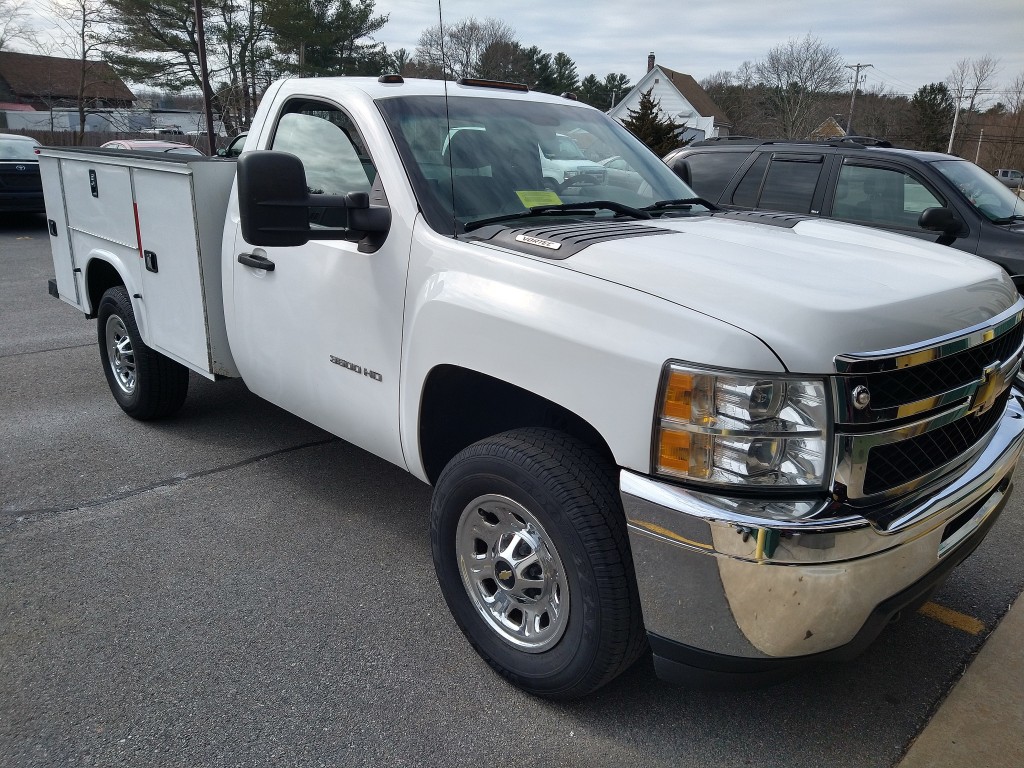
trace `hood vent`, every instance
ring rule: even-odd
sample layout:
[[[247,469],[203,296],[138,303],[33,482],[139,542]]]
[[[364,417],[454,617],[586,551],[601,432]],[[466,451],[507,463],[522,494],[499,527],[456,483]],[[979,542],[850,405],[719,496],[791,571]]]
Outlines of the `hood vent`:
[[[502,225],[483,227],[469,235],[467,239],[489,241],[507,248],[532,255],[559,260],[565,259],[594,244],[615,240],[666,234],[677,234],[672,230],[630,222],[587,222],[550,225],[536,227],[510,227]]]
[[[792,228],[801,221],[816,220],[818,217],[797,214],[755,211],[730,211],[711,214],[716,218],[732,219],[786,228]]]

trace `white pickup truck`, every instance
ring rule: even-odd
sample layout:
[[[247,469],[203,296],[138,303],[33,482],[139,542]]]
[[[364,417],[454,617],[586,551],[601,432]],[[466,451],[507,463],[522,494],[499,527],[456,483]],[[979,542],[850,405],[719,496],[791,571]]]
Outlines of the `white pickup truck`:
[[[440,590],[470,643],[500,675],[538,696],[567,697],[589,693],[627,668],[650,646],[660,675],[673,680],[769,681],[802,664],[857,654],[897,614],[920,603],[986,535],[1006,501],[1024,438],[1024,407],[1013,383],[1021,363],[1024,302],[1005,273],[989,262],[884,232],[794,215],[720,211],[701,200],[622,126],[583,104],[498,83],[418,81],[394,77],[283,80],[266,92],[239,160],[48,148],[41,160],[55,270],[50,292],[97,320],[101,365],[118,405],[138,420],[170,417],[183,403],[191,371],[213,380],[241,376],[252,392],[407,470],[433,487],[432,546]],[[644,180],[634,189],[583,173],[546,184],[537,149],[562,135],[626,164]]]

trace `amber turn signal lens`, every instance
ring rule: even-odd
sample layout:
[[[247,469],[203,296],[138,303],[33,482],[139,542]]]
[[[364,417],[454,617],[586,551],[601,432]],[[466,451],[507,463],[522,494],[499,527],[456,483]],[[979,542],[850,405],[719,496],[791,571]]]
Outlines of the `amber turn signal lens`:
[[[707,479],[710,475],[711,466],[710,453],[710,438],[704,434],[662,429],[659,442],[659,470],[696,479]]]
[[[692,414],[692,399],[695,377],[691,374],[671,371],[667,383],[663,407],[663,417],[689,422]]]

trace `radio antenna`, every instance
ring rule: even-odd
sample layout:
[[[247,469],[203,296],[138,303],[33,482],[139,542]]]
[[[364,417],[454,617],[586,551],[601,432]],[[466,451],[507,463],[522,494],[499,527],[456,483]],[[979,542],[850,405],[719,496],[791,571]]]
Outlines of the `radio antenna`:
[[[452,163],[451,144],[451,123],[448,98],[448,63],[445,51],[445,36],[443,22],[442,0],[438,0],[439,22],[439,37],[441,52],[442,79],[443,83],[447,129],[446,136],[449,150],[448,155],[452,219],[452,233],[454,238],[457,234],[457,221],[455,211],[455,192],[454,171]]]

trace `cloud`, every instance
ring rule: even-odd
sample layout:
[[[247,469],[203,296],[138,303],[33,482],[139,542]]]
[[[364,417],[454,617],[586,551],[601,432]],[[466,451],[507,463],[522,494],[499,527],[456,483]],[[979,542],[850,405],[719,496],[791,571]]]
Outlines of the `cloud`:
[[[777,0],[766,15],[764,0],[734,0],[730,2],[680,6],[647,0],[636,0],[628,4],[606,0],[560,0],[548,3],[496,0],[483,5],[475,0],[446,0],[443,4],[444,17],[452,22],[468,16],[499,18],[515,28],[523,45],[536,45],[548,52],[565,51],[576,63],[579,74],[623,72],[635,83],[646,71],[647,53],[655,51],[658,62],[699,79],[720,70],[736,70],[744,61],[761,59],[771,47],[809,33],[836,49],[850,63],[871,63],[865,86],[885,84],[897,92],[912,92],[923,84],[945,80],[957,59],[992,55],[1002,60],[998,81],[1007,83],[1024,70],[1024,13],[1019,0],[986,0],[982,3],[967,3],[962,0],[933,0],[926,5],[888,0],[861,0],[856,4],[812,3],[805,0]],[[413,52],[421,30],[438,23],[438,5],[430,3],[378,0],[376,10],[392,17],[377,37],[390,48],[404,47]]]

